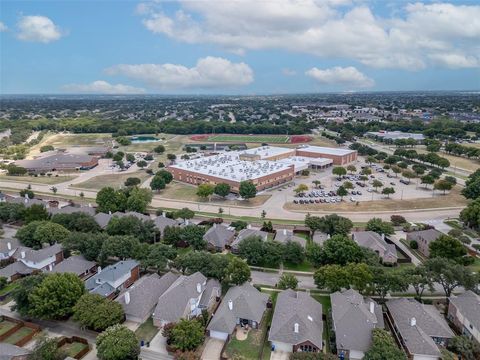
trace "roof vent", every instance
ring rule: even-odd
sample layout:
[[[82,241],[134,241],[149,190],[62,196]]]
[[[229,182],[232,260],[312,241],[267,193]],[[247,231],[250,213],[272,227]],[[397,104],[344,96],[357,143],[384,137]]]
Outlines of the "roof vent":
[[[130,302],[130,293],[128,290],[125,294],[125,304],[129,304]]]
[[[11,242],[8,242],[7,245],[8,250],[11,250],[12,248]]]
[[[228,304],[229,310],[233,310],[233,301],[230,299],[228,302]]]
[[[312,322],[313,322],[313,318],[309,315],[308,314],[307,319]]]
[[[414,317],[412,317],[410,323],[411,326],[416,326],[416,318]]]
[[[372,314],[374,314],[374,311],[375,305],[373,301],[370,301],[369,305],[369,309]]]
[[[200,283],[197,283],[196,288],[198,293],[201,293],[202,292],[202,288]]]
[[[299,332],[299,325],[300,324],[296,323],[294,325],[294,332],[297,333]]]
[[[22,259],[25,258],[26,255],[25,251],[21,251],[21,257]]]

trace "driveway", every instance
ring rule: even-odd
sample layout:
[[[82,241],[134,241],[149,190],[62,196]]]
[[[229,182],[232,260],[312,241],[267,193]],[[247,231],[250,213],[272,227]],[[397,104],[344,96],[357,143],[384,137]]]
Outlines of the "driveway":
[[[168,354],[166,347],[166,338],[162,335],[162,331],[159,331],[155,336],[150,342],[150,345],[149,350],[157,353],[164,354]]]
[[[224,345],[224,341],[217,339],[212,338],[208,338],[207,342],[201,357],[202,360],[219,360],[221,355],[221,351],[222,351]]]
[[[270,360],[288,360],[290,356],[291,353],[287,352],[279,351],[274,351],[270,353],[272,354],[271,355]]]

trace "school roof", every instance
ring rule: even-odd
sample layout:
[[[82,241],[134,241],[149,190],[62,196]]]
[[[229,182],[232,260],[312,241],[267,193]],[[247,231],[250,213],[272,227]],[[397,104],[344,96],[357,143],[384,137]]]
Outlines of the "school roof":
[[[308,145],[304,145],[302,146],[297,148],[297,150],[301,151],[312,152],[310,153],[326,154],[331,155],[342,156],[350,154],[355,153],[355,150],[353,150],[342,148],[321,147],[317,146]]]

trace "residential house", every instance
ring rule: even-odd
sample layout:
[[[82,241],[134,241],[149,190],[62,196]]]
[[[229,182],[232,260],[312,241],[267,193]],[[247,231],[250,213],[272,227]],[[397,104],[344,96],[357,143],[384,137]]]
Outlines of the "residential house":
[[[299,292],[289,289],[283,291],[278,295],[272,321],[268,339],[271,343],[274,350],[284,352],[321,352],[323,348],[322,331],[323,333],[322,305],[305,292]]]
[[[315,231],[312,237],[313,244],[314,243],[318,245],[323,246],[326,240],[327,241],[330,237],[330,235],[317,230],[318,231]]]
[[[127,211],[129,212],[116,212],[112,214],[111,212],[107,213],[97,213],[94,217],[95,220],[102,229],[105,229],[110,221],[112,217],[120,217],[133,216],[143,221],[153,220],[148,216],[137,212]]]
[[[367,248],[375,252],[381,258],[383,263],[388,264],[397,264],[398,258],[396,248],[394,244],[388,244],[385,240],[385,235],[383,234],[381,235],[375,232],[371,231],[358,231],[352,233],[352,238],[358,245],[362,247]]]
[[[34,198],[30,199],[26,193],[25,197],[7,197],[6,200],[7,202],[12,203],[22,204],[27,208],[35,204],[40,205],[44,207],[47,206],[45,202],[39,199]]]
[[[427,230],[415,231],[407,233],[406,241],[409,242],[413,240],[418,243],[418,251],[426,257],[429,257],[430,253],[429,245],[434,241],[444,234],[435,229],[429,229]]]
[[[207,327],[208,332],[210,337],[223,340],[227,340],[235,329],[237,325],[243,326],[247,326],[257,329],[262,320],[263,315],[266,309],[269,298],[267,294],[262,293],[249,283],[245,283],[242,285],[233,287],[228,290],[222,302],[213,316]]]
[[[298,243],[303,247],[305,248],[306,244],[306,239],[302,237],[300,237],[294,234],[292,230],[282,229],[276,231],[276,234],[274,240],[279,242],[283,244],[285,244],[290,241]]]
[[[366,351],[370,348],[372,341],[372,330],[376,328],[384,329],[384,321],[381,307],[373,300],[369,298],[365,298],[355,290],[351,289],[341,292],[336,292],[330,295],[332,310],[331,309],[333,329],[335,333],[337,353],[347,359],[362,359]]]
[[[255,237],[259,237],[263,240],[261,241],[266,241],[267,239],[268,233],[264,231],[259,230],[250,228],[250,224],[249,227],[241,230],[231,244],[231,250],[234,254],[238,252],[238,248],[241,241],[247,238],[255,236]]]
[[[21,246],[19,242],[16,238],[9,238],[7,239],[1,239],[0,242],[0,260],[5,259],[11,258],[19,246]]]
[[[58,273],[74,273],[82,279],[86,279],[93,275],[97,272],[97,265],[95,262],[86,260],[83,256],[79,255],[75,255],[65,259],[60,263],[53,268],[51,272]]]
[[[122,306],[125,312],[126,320],[138,323],[143,323],[151,316],[156,306],[161,295],[178,279],[179,275],[169,272],[161,277],[157,274],[142,277],[129,288],[122,292],[115,301],[119,302]]]
[[[69,205],[62,207],[58,208],[52,207],[47,208],[47,212],[53,216],[53,215],[58,214],[66,214],[83,213],[89,215],[94,216],[96,211],[94,207],[88,206],[78,206]]]
[[[440,348],[448,346],[448,341],[455,336],[441,313],[432,305],[425,305],[413,299],[401,298],[397,299],[386,301],[387,315],[394,333],[409,357],[414,360],[433,359],[437,360],[441,359],[441,353]]]
[[[173,284],[161,295],[159,299],[153,315],[153,322],[156,327],[161,327],[168,323],[179,321],[182,318],[191,318],[200,315],[203,309],[212,306],[217,297],[221,291],[220,284],[215,280],[208,280],[200,271],[188,276],[183,275],[177,278]],[[213,281],[219,287],[211,286],[208,283]],[[210,288],[209,292],[205,291]]]
[[[135,281],[139,279],[139,264],[134,260],[124,260],[108,266],[102,270],[99,268],[97,273],[93,276],[87,279],[85,283],[86,288],[90,293],[99,294],[105,297],[114,298],[117,293],[118,292],[131,286]]]
[[[166,213],[164,211],[161,216],[158,216],[153,220],[156,227],[159,231],[160,232],[160,236],[163,237],[164,233],[166,227],[174,227],[179,226],[179,222],[177,220],[166,217]]]
[[[112,214],[110,213],[97,213],[94,217],[95,220],[99,226],[103,229],[105,229],[110,221],[112,217]]]
[[[234,229],[221,224],[214,223],[212,227],[210,227],[203,237],[207,244],[208,249],[222,252],[226,247],[229,247],[233,240],[235,235]]]
[[[469,290],[460,295],[449,297],[448,318],[455,326],[460,333],[474,339],[480,344],[480,296]]]

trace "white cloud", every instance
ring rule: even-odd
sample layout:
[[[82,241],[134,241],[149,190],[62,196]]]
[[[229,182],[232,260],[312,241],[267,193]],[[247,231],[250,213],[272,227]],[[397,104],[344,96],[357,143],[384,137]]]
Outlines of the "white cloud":
[[[148,30],[188,43],[212,43],[237,53],[247,50],[275,48],[307,53],[322,57],[351,59],[372,67],[413,69],[420,69],[434,63],[449,67],[457,67],[457,61],[438,61],[439,54],[463,56],[469,64],[480,64],[480,6],[437,3],[426,4],[417,3],[394,9],[394,17],[380,18],[363,1],[333,0],[328,1],[298,0],[258,1],[254,0],[224,1],[206,0],[202,1],[180,0],[180,9],[173,14],[167,14],[152,3],[144,13],[143,24]]]
[[[283,68],[282,70],[282,74],[286,76],[292,76],[296,75],[296,71],[292,69],[288,68]]]
[[[2,22],[0,20],[0,32],[2,32],[7,31],[8,27]]]
[[[22,16],[18,22],[17,26],[19,30],[17,37],[21,40],[27,41],[47,43],[58,40],[62,35],[60,28],[54,24],[52,20],[47,17],[43,16]]]
[[[128,85],[118,84],[111,84],[105,81],[101,80],[97,80],[92,82],[88,84],[71,84],[63,86],[63,90],[68,92],[75,93],[83,93],[106,94],[138,94],[145,93],[145,89],[133,87]]]
[[[369,78],[354,67],[351,66],[347,67],[335,67],[327,69],[319,69],[315,67],[308,70],[305,74],[311,77],[320,84],[329,85],[338,85],[343,87],[364,88],[372,87],[375,83],[373,79]]]
[[[163,90],[180,89],[195,89],[235,87],[250,84],[254,78],[253,70],[245,63],[233,63],[226,59],[215,57],[206,57],[198,60],[195,66],[190,68],[183,65],[173,64],[138,64],[134,65],[124,64],[115,65],[105,70],[108,75],[122,75],[132,79],[138,80],[152,87]]]

